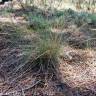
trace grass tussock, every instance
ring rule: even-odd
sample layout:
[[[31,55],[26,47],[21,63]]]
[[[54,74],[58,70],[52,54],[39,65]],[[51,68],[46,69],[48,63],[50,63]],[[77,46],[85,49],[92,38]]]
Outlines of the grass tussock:
[[[45,56],[45,58],[48,57],[57,57],[59,52],[60,46],[59,42],[54,40],[41,40],[39,46],[37,48],[37,53]]]

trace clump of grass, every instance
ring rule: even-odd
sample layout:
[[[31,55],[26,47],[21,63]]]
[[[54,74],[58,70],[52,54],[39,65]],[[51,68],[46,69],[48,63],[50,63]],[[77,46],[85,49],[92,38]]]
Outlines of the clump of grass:
[[[45,58],[46,57],[57,57],[58,53],[59,53],[60,43],[59,42],[55,40],[49,40],[51,39],[47,40],[42,40],[41,39],[40,44],[37,49],[37,53],[39,54],[43,54]]]
[[[90,18],[92,23],[96,23],[96,13],[92,14],[89,14],[89,18]]]
[[[71,25],[77,25],[75,26],[79,27],[87,23],[90,23],[91,19],[90,19],[88,14],[83,12],[79,13],[80,12],[75,12],[74,10],[70,9],[66,9],[66,10],[59,12],[56,13],[55,15],[56,15],[54,19],[54,20],[51,21],[51,25],[54,27],[63,28],[65,28]],[[58,14],[57,15],[57,13],[58,13]]]
[[[34,15],[30,12],[28,16],[27,15],[27,19],[29,23],[30,28],[34,30],[40,30],[48,28],[48,23],[46,19],[41,15]]]
[[[36,53],[38,58],[36,59],[35,64],[37,64],[37,67],[39,64],[39,69],[42,65],[43,69],[44,70],[48,71],[49,70],[47,69],[52,70],[50,69],[54,67],[54,69],[57,69],[55,68],[57,65],[56,64],[58,63],[56,63],[58,59],[60,48],[61,44],[60,46],[60,42],[58,39],[58,41],[54,39],[45,39],[47,40],[44,39],[40,40],[40,41],[37,48],[36,49]]]
[[[60,16],[57,20],[57,18],[53,21],[51,23],[52,26],[56,28],[64,28],[65,26],[65,20],[64,16]]]

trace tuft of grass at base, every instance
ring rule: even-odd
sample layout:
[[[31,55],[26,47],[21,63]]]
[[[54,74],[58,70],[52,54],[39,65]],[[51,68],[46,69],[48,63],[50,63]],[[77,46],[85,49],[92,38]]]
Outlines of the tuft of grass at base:
[[[42,65],[43,70],[42,71],[56,70],[57,67],[55,66],[58,66],[58,62],[57,64],[58,60],[61,46],[60,41],[61,40],[53,39],[41,39],[37,46],[35,53],[36,51],[36,58],[34,62],[33,62],[34,64],[33,63],[33,67],[35,63],[36,68],[38,65],[39,70],[40,69]]]

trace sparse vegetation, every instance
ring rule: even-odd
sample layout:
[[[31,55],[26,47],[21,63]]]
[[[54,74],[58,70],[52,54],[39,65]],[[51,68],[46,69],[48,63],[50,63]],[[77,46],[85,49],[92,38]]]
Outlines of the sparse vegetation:
[[[92,84],[96,81],[95,77],[96,73],[96,44],[96,20],[95,7],[94,0],[92,2],[88,2],[77,0],[76,1],[72,0],[73,2],[65,0],[28,0],[30,1],[25,0],[25,2],[18,0],[18,2],[13,0],[15,3],[12,9],[7,6],[0,5],[0,62],[0,87],[2,91],[0,91],[0,96],[6,95],[7,94],[11,96],[16,96],[20,93],[18,96],[45,96],[82,96],[88,94],[85,96],[96,96],[96,92],[95,88],[96,84]],[[67,5],[68,1],[76,7],[76,9],[72,8],[68,9],[61,7]],[[3,11],[1,7],[5,7]]]

